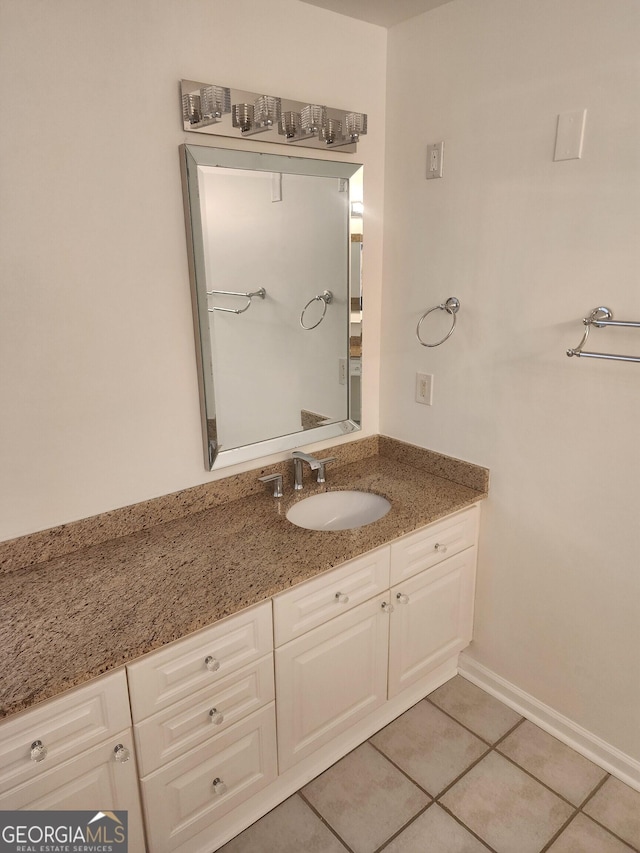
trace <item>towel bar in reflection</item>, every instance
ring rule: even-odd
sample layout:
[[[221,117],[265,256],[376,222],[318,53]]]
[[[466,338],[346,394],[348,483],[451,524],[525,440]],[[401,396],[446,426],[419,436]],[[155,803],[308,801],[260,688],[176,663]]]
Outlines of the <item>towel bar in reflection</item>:
[[[207,291],[207,296],[216,295],[221,295],[248,299],[246,305],[242,308],[238,309],[226,308],[216,306],[207,309],[210,312],[219,311],[237,314],[241,314],[248,310],[254,297],[265,298],[266,292],[265,288],[261,288],[254,292],[234,292],[218,290]]]
[[[640,363],[640,357],[615,354],[584,351],[583,348],[588,338],[591,327],[601,328],[606,326],[640,328],[640,322],[636,321],[618,321],[613,319],[613,312],[608,308],[603,305],[592,310],[590,314],[582,321],[585,327],[585,329],[582,339],[576,348],[568,349],[566,353],[569,358],[573,356],[620,361],[629,362]]]
[[[324,290],[322,293],[315,296],[307,302],[302,311],[300,317],[300,325],[305,330],[312,330],[319,326],[325,317],[328,305],[333,301],[333,293],[328,290]],[[305,314],[311,305],[316,302],[323,302],[323,309],[320,318],[313,325],[306,325],[304,321],[305,317]]]

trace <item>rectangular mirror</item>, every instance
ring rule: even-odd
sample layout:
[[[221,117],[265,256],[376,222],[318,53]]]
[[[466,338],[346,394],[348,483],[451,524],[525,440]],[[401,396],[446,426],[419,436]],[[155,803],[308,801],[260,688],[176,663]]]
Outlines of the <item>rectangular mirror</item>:
[[[222,467],[360,429],[362,190],[362,166],[347,163],[188,145],[182,145],[181,154],[206,468]]]

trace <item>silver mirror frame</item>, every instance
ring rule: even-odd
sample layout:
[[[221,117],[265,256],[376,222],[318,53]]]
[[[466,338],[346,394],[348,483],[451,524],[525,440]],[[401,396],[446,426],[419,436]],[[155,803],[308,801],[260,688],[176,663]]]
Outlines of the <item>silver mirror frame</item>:
[[[348,182],[361,169],[363,165],[326,160],[305,158],[183,144],[180,148],[180,157],[195,338],[205,467],[210,470],[229,466],[354,432],[361,429],[360,423],[353,419],[354,404],[351,387],[350,322],[349,310],[351,291],[350,259],[348,266],[347,323],[347,348],[348,358],[346,391],[349,415],[347,419],[284,435],[273,437],[239,447],[227,449],[218,445],[217,437],[211,434],[209,413],[215,413],[214,368],[208,329],[209,319],[204,248],[202,237],[202,221],[199,197],[198,166],[216,166],[236,169],[338,178]],[[348,231],[344,236],[348,244],[349,260],[351,253],[351,239]]]

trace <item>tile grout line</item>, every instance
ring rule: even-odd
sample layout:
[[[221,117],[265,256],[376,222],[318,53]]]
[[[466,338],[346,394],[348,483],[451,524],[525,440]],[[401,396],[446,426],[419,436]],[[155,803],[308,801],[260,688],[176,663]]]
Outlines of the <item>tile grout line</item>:
[[[579,813],[579,809],[574,807],[574,810],[569,817],[541,849],[538,853],[545,853],[565,831]]]
[[[470,834],[480,842],[492,853],[496,853],[495,849],[489,845],[487,841],[480,836],[473,830],[468,827],[451,809],[436,800],[438,806]]]
[[[434,801],[432,798],[429,803],[411,818],[397,831],[377,848],[376,849],[375,853],[380,853],[386,848],[413,823],[429,809],[433,805]]]
[[[604,778],[600,781],[581,803],[579,807],[579,812],[622,843],[629,847],[635,853],[640,853],[640,849],[633,844],[625,840],[609,827],[593,816],[583,810],[585,807],[604,786],[607,781],[613,777],[607,773]]]
[[[455,820],[461,826],[491,851],[491,853],[497,853],[494,849],[489,846],[487,842],[478,835],[459,818],[438,800],[445,794],[473,768],[485,758],[492,750],[489,744],[483,741],[487,747],[486,751],[475,760],[460,774],[456,777],[438,794],[434,796],[400,767],[378,747],[369,741],[367,741],[379,754],[420,790],[430,797],[431,801],[421,812],[417,814],[400,830],[392,837],[394,838],[431,806],[435,803],[439,806]],[[383,850],[386,845],[393,839],[391,838],[378,850]]]
[[[601,789],[611,776],[609,773],[605,773],[604,778],[598,783],[594,787],[587,795],[579,805],[578,808],[582,811],[589,802]]]
[[[429,797],[430,801],[435,801],[435,797],[414,779],[404,770],[399,766],[375,744],[367,741],[369,745],[410,782],[426,795]]]
[[[551,787],[509,756],[498,750],[495,750],[498,755],[520,770],[533,780],[560,799],[574,810],[579,810],[580,806],[572,802],[566,797]]]
[[[468,732],[473,735],[491,748],[498,744],[512,733],[517,728],[525,722],[526,718],[522,717],[510,728],[494,742],[474,731],[455,717],[450,713],[438,705],[428,696],[420,701],[426,701],[450,719],[455,722]]]
[[[351,847],[338,833],[333,827],[311,803],[302,792],[302,788],[296,792],[297,794],[303,802],[330,831],[344,847],[348,853],[355,853]]]

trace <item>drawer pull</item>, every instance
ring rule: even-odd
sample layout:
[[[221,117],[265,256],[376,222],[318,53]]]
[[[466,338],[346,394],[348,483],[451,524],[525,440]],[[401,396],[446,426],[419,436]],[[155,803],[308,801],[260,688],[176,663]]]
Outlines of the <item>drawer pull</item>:
[[[224,795],[227,791],[227,785],[218,777],[214,779],[212,784],[215,795]]]
[[[122,744],[117,744],[113,751],[114,753],[114,758],[116,762],[121,763],[125,763],[130,760],[131,755],[130,750]]]
[[[403,604],[407,604],[409,601],[409,596],[405,594],[399,593],[397,593],[396,598],[399,603]]]
[[[345,594],[338,592],[335,595],[335,599],[340,603],[341,603],[345,604],[349,602],[349,596]]]
[[[31,746],[30,757],[32,761],[37,762],[43,761],[46,758],[48,751],[47,747],[43,745],[43,743],[39,740],[35,740]]]
[[[211,672],[217,672],[220,668],[220,661],[219,661],[211,656],[207,656],[204,662],[207,669]]]
[[[209,714],[211,721],[214,725],[220,725],[224,719],[224,715],[220,712],[218,712],[216,708],[212,708],[209,712]]]
[[[393,612],[394,608],[392,604],[387,602],[382,602],[381,607],[381,608],[384,612],[389,614]]]
[[[446,553],[447,551],[447,545],[443,543],[436,543],[434,547],[434,550],[440,553]]]

